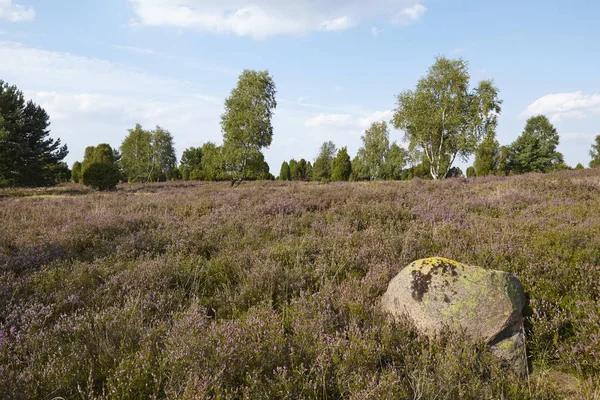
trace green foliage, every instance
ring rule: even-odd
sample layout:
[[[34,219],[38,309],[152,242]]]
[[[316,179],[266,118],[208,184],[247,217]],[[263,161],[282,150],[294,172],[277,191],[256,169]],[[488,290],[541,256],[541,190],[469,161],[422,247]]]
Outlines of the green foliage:
[[[310,161],[309,160],[306,164],[305,172],[304,176],[304,180],[309,181],[313,180],[312,179],[313,173],[313,169],[312,165]]]
[[[476,171],[474,167],[473,166],[469,166],[466,171],[466,174],[467,178],[475,177],[476,175]]]
[[[68,166],[65,162],[60,162],[52,164],[46,166],[47,173],[53,177],[53,182],[56,184],[62,183],[66,183],[70,181],[72,176],[72,172]]]
[[[476,149],[479,142],[485,134],[495,129],[497,117],[501,111],[498,90],[491,81],[481,81],[475,89],[469,91],[469,76],[466,62],[461,59],[453,60],[438,56],[435,63],[429,70],[427,76],[419,80],[416,90],[402,92],[397,98],[397,108],[394,113],[393,122],[395,128],[404,130],[406,139],[409,143],[409,150],[421,149],[431,165],[431,174],[434,179],[442,179],[446,177],[456,157],[466,160]]]
[[[151,141],[151,152],[152,150],[151,163],[152,167],[151,174],[151,180],[156,181],[163,181],[170,180],[172,177],[171,173],[176,166],[177,162],[172,134],[159,126],[152,132]]]
[[[284,181],[289,181],[291,180],[290,167],[289,165],[285,160],[282,164],[280,171],[280,173],[278,179]]]
[[[73,164],[72,171],[72,181],[75,183],[79,183],[82,179],[82,164],[78,161],[77,161]]]
[[[299,174],[300,176],[299,170],[298,163],[295,159],[291,159],[289,163],[290,175],[290,179],[292,180],[296,180],[298,176]]]
[[[476,176],[485,176],[495,174],[498,168],[500,148],[499,144],[495,137],[495,131],[491,130],[488,133],[485,138],[477,149],[475,155],[474,167]]]
[[[58,165],[68,154],[67,145],[61,146],[60,139],[54,140],[49,137],[50,132],[49,128],[50,124],[49,117],[45,110],[31,101],[25,102],[23,94],[16,86],[10,86],[0,79],[0,186],[27,186],[31,187],[53,185],[57,180],[57,170],[64,172],[63,166]]]
[[[516,173],[539,172],[549,172],[556,169],[564,163],[562,154],[555,149],[559,143],[559,137],[558,133],[546,116],[539,115],[528,119],[524,131],[515,141],[510,148],[510,159],[509,163],[511,171]]]
[[[578,163],[575,168],[575,170],[582,170],[586,168],[580,163]]]
[[[363,164],[367,174],[371,180],[380,179],[384,176],[383,172],[386,154],[389,148],[389,134],[388,127],[386,122],[374,122],[361,138],[364,146],[360,148],[358,152],[359,157],[363,160]]]
[[[347,151],[347,147],[342,147],[338,152],[336,156],[332,161],[332,166],[331,181],[348,181],[352,172],[352,166],[350,158]]]
[[[202,169],[202,158],[203,154],[201,148],[190,147],[183,152],[180,165],[180,169],[183,180],[190,180],[193,172],[195,177],[200,174],[198,174]]]
[[[336,148],[332,141],[324,142],[320,148],[319,153],[316,159],[312,169],[312,180],[317,181],[329,180],[331,177],[331,165],[336,152]]]
[[[86,169],[83,174],[83,184],[97,190],[113,190],[120,181],[121,173],[118,167],[115,163],[91,163]]]
[[[121,158],[119,162],[129,182],[165,181],[172,178],[171,173],[176,166],[177,161],[174,147],[172,134],[168,131],[158,126],[152,131],[144,130],[140,124],[136,124],[135,128],[129,130],[129,133],[122,143],[121,148]]]
[[[592,145],[591,149],[589,153],[592,159],[591,160],[589,164],[590,169],[591,168],[595,168],[600,167],[600,134],[598,134],[595,139],[595,141]]]
[[[368,174],[366,166],[365,166],[363,158],[359,154],[351,161],[351,168],[352,170],[350,179],[353,181],[362,181],[367,180],[370,178]]]
[[[202,149],[203,157],[201,163],[203,175],[203,180],[212,181],[218,181],[227,179],[228,177],[225,171],[223,157],[222,147],[210,142],[203,143]]]
[[[499,149],[498,155],[497,170],[496,174],[500,176],[505,176],[509,175],[510,171],[510,147],[506,146],[501,146]]]
[[[221,120],[224,141],[223,148],[224,165],[231,180],[240,181],[248,177],[248,168],[251,163],[256,164],[262,155],[261,150],[270,146],[272,141],[273,129],[271,122],[273,111],[277,105],[275,98],[276,90],[275,84],[267,71],[260,71],[244,70],[239,78],[238,83],[225,103],[225,110]]]
[[[129,182],[145,182],[151,179],[152,165],[152,135],[150,131],[144,130],[140,124],[136,124],[135,128],[128,130],[129,133],[122,143],[120,148],[122,156],[120,164],[123,171]]]
[[[382,168],[381,173],[381,178],[389,180],[400,180],[403,168],[405,167],[408,161],[409,157],[408,151],[403,148],[399,147],[394,141],[387,150],[385,156],[385,161]]]

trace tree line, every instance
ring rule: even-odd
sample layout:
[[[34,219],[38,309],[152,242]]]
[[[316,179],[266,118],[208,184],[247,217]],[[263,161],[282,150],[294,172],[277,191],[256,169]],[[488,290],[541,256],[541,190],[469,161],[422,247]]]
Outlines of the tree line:
[[[321,181],[406,180],[416,178],[441,179],[464,175],[454,164],[458,160],[465,162],[474,155],[474,164],[465,171],[467,176],[505,175],[570,169],[557,149],[560,135],[545,115],[529,117],[522,133],[512,144],[501,146],[495,136],[502,103],[498,89],[492,80],[484,80],[471,88],[467,64],[464,60],[438,57],[425,76],[419,80],[414,90],[403,91],[396,97],[396,107],[391,121],[374,122],[361,137],[362,145],[353,159],[345,147],[338,148],[330,140],[323,143],[312,163],[306,159],[283,161],[277,180]],[[225,110],[221,118],[222,145],[209,142],[185,150],[178,166],[173,137],[169,131],[159,126],[152,130],[146,130],[138,124],[130,130],[118,150],[105,143],[86,148],[81,162],[75,162],[71,170],[63,161],[68,153],[67,146],[49,137],[50,118],[44,109],[30,101],[26,102],[21,91],[0,80],[0,186],[45,186],[70,180],[100,189],[111,189],[119,182],[145,182],[183,179],[212,181],[229,180],[234,186],[244,180],[263,180],[274,179],[261,151],[271,145],[273,136],[272,117],[277,106],[275,83],[267,71],[244,70],[224,104]],[[600,134],[590,150],[590,167],[600,167]],[[390,140],[390,126],[403,131],[407,149]]]

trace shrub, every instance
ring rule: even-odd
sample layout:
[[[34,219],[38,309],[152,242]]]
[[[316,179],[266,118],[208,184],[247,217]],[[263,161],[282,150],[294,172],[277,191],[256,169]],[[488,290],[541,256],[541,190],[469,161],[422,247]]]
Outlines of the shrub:
[[[88,166],[83,174],[83,184],[84,184],[98,190],[109,190],[114,189],[119,182],[121,177],[120,169],[115,164],[107,163],[94,163]]]

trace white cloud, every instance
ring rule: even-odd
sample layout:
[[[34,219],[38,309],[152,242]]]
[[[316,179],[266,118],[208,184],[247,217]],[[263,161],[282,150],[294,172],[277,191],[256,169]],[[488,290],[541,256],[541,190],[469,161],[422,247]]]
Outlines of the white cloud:
[[[199,145],[206,141],[220,141],[221,135],[219,123],[223,101],[216,96],[202,93],[193,83],[150,74],[132,67],[80,56],[31,48],[17,43],[0,41],[0,77],[23,90],[26,98],[31,99],[47,111],[51,119],[52,138],[59,138],[68,145],[70,152],[66,162],[70,163],[81,158],[86,146],[104,142],[118,147],[129,129],[139,122],[148,128],[159,124],[174,133],[176,146],[180,153],[186,147]]]
[[[35,10],[31,7],[27,7],[19,4],[15,4],[10,0],[0,0],[0,19],[5,19],[12,22],[30,21],[34,20],[35,16]]]
[[[383,121],[388,122],[392,118],[393,112],[392,110],[388,110],[384,111],[379,111],[371,113],[365,116],[360,116],[349,114],[321,114],[311,118],[305,122],[305,126],[310,128],[325,126],[337,126],[350,128],[359,131],[365,130],[367,128],[374,122],[381,122]]]
[[[409,24],[418,21],[428,9],[421,4],[416,4],[411,7],[408,7],[403,9],[393,17],[392,22],[400,24]]]
[[[589,133],[577,132],[568,132],[570,133],[560,134],[561,139],[562,139],[570,141],[579,141],[592,142],[598,134]]]
[[[365,117],[359,119],[358,122],[361,128],[368,128],[371,124],[375,122],[379,122],[383,121],[388,122],[390,121],[393,115],[393,110],[387,110],[385,111],[381,111],[375,112]]]
[[[126,51],[142,55],[151,55],[155,54],[154,50],[147,48],[142,48],[133,46],[119,45],[112,45],[111,47],[118,50]]]
[[[345,125],[351,122],[352,116],[348,114],[333,114],[323,115],[323,114],[314,117],[305,122],[305,127],[317,127],[327,125],[335,125],[339,126],[341,125]]]
[[[580,91],[570,93],[560,93],[547,95],[538,99],[527,107],[519,116],[521,118],[527,118],[531,116],[542,114],[549,116],[552,122],[556,122],[568,119],[582,119],[591,114],[600,113],[600,94],[585,95]]]
[[[325,31],[342,31],[348,29],[354,25],[352,21],[349,17],[346,16],[338,18],[322,22],[322,29]]]
[[[419,3],[423,0],[373,0],[366,2],[362,0],[306,0],[300,1],[290,0],[129,0],[136,17],[129,25],[136,28],[143,26],[166,26],[178,28],[196,29],[202,31],[224,34],[232,34],[260,39],[275,35],[302,35],[317,31],[340,31],[348,29],[365,20],[379,16],[387,17],[391,22],[405,24],[417,21],[427,9]]]
[[[382,33],[384,29],[379,29],[376,27],[371,27],[371,34],[373,37],[377,37]]]

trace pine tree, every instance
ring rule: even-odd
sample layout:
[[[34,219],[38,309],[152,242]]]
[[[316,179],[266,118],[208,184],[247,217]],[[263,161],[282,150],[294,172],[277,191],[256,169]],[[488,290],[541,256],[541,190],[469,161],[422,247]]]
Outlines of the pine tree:
[[[0,186],[43,186],[55,184],[55,167],[68,155],[67,145],[61,146],[60,139],[54,140],[49,137],[50,132],[49,128],[50,124],[49,117],[45,110],[31,101],[25,102],[23,94],[16,86],[10,86],[0,79]]]
[[[334,181],[348,181],[352,172],[352,167],[351,160],[348,154],[346,147],[342,147],[338,152],[337,156],[332,160],[332,166],[331,179]]]
[[[290,179],[290,169],[289,165],[285,160],[282,164],[280,171],[279,178],[279,180],[285,181],[289,181]]]

